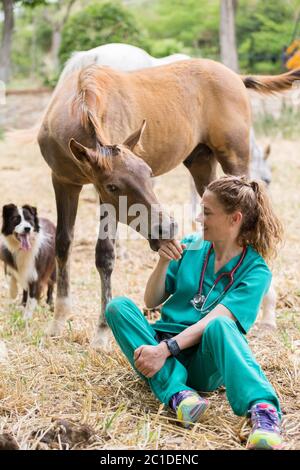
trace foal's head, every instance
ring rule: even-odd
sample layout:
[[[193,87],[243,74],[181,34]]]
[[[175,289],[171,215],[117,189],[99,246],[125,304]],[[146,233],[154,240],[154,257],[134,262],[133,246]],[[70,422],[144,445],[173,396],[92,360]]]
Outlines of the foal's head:
[[[108,209],[108,216],[115,216],[116,220],[131,226],[135,230],[145,237],[153,250],[158,250],[162,239],[171,239],[175,237],[176,227],[175,221],[163,211],[153,191],[152,179],[153,175],[150,166],[141,158],[134,153],[134,149],[140,142],[145,126],[145,121],[140,129],[129,136],[122,144],[114,145],[98,145],[94,148],[88,148],[71,138],[69,145],[72,156],[81,170],[94,185],[99,194],[101,203]],[[112,207],[114,211],[109,212]]]

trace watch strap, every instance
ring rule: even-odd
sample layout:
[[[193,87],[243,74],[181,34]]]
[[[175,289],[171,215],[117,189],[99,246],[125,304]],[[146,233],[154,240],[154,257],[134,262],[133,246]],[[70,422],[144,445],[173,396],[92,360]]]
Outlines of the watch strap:
[[[169,350],[172,356],[176,357],[177,356],[178,356],[181,351],[181,350],[176,340],[172,338],[170,339],[165,339],[162,341],[166,343]]]

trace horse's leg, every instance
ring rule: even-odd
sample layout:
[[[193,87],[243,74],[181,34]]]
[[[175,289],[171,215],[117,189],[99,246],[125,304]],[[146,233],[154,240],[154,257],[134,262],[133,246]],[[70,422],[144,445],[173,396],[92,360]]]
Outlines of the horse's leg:
[[[204,192],[207,185],[216,178],[216,170],[217,162],[215,157],[213,153],[209,147],[200,143],[184,162],[184,164],[190,172],[193,178],[197,192],[201,197]]]
[[[233,134],[230,139],[230,134],[226,134],[223,138],[218,138],[218,145],[212,147],[212,149],[225,174],[234,175],[249,175],[250,155],[249,132],[247,128],[239,129],[238,137]]]
[[[79,195],[82,187],[77,185],[62,183],[53,174],[52,180],[55,193],[57,210],[56,246],[57,283],[57,291],[54,317],[47,329],[47,333],[52,336],[60,335],[63,329],[65,320],[71,315],[70,282],[69,276],[70,266],[70,255],[74,232],[74,227],[77,211]]]
[[[102,215],[100,215],[99,234],[96,246],[95,255],[95,263],[100,276],[101,284],[101,310],[97,325],[97,329],[91,346],[95,349],[109,349],[109,344],[111,336],[106,322],[105,315],[106,306],[112,297],[111,278],[115,260],[115,254],[114,247],[116,230],[117,228],[115,220],[108,219],[108,223],[105,231],[106,231],[114,236],[108,236],[102,237],[101,235],[104,229],[103,224],[106,224],[106,214],[104,210]]]
[[[50,280],[47,285],[47,293],[46,302],[51,310],[53,309],[53,297],[54,283]]]
[[[276,329],[276,292],[275,290],[273,281],[272,281],[269,289],[263,300],[262,308],[262,312],[259,321],[259,325],[261,328],[268,327],[273,328],[271,329]]]

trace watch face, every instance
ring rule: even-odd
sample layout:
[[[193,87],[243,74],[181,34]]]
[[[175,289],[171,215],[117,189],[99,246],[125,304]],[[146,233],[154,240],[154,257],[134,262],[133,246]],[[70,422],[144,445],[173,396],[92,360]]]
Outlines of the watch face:
[[[167,343],[169,350],[173,356],[177,356],[181,351],[176,340],[172,339],[171,339],[167,341]]]

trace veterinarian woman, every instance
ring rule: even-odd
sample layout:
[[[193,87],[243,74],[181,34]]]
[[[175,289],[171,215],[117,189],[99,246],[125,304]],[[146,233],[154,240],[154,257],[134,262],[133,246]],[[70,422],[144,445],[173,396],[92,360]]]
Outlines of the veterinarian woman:
[[[159,260],[147,283],[144,301],[149,309],[163,303],[161,319],[151,326],[135,304],[129,298],[119,297],[114,299],[107,305],[106,318],[116,340],[131,364],[141,376],[147,380],[155,396],[162,402],[171,406],[180,421],[187,427],[200,419],[208,406],[208,401],[200,396],[197,391],[212,391],[225,384],[228,401],[236,415],[250,415],[253,427],[247,443],[248,448],[276,449],[281,447],[280,422],[281,416],[279,402],[274,390],[259,366],[250,349],[245,336],[255,321],[263,298],[270,285],[272,275],[265,261],[276,255],[276,247],[282,237],[281,224],[274,214],[264,188],[261,184],[242,177],[226,176],[210,183],[204,193],[202,200],[204,212],[201,217],[205,235],[194,234],[181,241],[166,241],[159,250]]]

